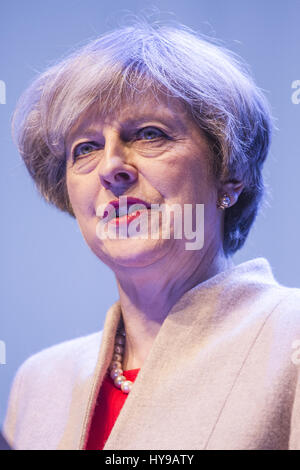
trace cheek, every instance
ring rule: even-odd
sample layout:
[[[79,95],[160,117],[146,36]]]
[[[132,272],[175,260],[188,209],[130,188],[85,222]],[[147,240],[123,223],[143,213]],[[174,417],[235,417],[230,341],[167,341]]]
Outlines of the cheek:
[[[213,177],[210,167],[211,163],[208,156],[206,152],[201,153],[195,155],[191,162],[189,170],[189,176],[191,183],[191,187],[197,199],[204,203],[208,205],[214,204],[216,200],[217,196],[217,188],[215,179]]]
[[[184,167],[180,168],[180,172],[174,180],[174,186],[178,192],[179,187],[183,196],[192,201],[211,205],[210,204],[216,198],[216,187],[207,168],[206,161],[203,161],[203,156],[197,154],[188,158]]]
[[[76,217],[83,215],[89,212],[94,212],[94,193],[92,181],[89,180],[86,175],[84,176],[72,175],[67,175],[67,186],[69,198]]]

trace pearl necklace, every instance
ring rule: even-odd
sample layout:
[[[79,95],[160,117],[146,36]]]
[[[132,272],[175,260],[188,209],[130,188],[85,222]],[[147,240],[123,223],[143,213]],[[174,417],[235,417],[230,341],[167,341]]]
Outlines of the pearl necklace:
[[[110,370],[110,376],[113,380],[114,384],[117,388],[122,390],[122,392],[128,394],[131,390],[133,383],[132,381],[126,379],[126,378],[123,374],[123,370],[122,366],[123,360],[123,355],[125,347],[125,338],[126,334],[123,326],[118,328],[117,333],[115,338],[114,351],[112,361],[109,368]]]

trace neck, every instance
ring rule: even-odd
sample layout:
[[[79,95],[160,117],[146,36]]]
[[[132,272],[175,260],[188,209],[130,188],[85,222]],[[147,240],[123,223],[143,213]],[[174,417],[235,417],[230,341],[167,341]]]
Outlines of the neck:
[[[123,358],[123,370],[140,368],[146,359],[161,326],[168,313],[184,293],[200,283],[233,266],[233,262],[224,256],[223,251],[210,256],[208,252],[200,261],[194,254],[180,264],[175,256],[167,264],[164,259],[146,268],[128,270],[116,274],[122,313],[126,335],[125,352]]]

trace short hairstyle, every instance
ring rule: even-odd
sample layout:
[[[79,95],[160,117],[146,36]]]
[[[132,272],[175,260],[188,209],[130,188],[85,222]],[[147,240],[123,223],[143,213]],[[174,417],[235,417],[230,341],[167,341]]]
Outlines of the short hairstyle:
[[[13,117],[13,133],[21,155],[39,191],[47,201],[74,216],[66,185],[66,169],[65,138],[82,114],[96,103],[103,113],[116,109],[124,96],[129,100],[151,86],[181,100],[187,107],[200,129],[204,131],[212,151],[212,170],[218,180],[244,181],[244,187],[236,204],[225,210],[223,247],[226,256],[231,255],[243,246],[256,215],[264,192],[262,167],[268,152],[272,125],[269,106],[262,92],[255,84],[245,64],[234,54],[219,44],[182,24],[170,25],[159,24],[152,25],[143,20],[137,20],[132,24],[106,33],[77,50],[39,75],[21,97]]]

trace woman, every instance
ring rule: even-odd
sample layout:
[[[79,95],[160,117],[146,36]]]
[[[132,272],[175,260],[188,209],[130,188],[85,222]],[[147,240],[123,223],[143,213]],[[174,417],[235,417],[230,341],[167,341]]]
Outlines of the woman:
[[[264,190],[262,167],[269,149],[271,120],[267,102],[242,65],[227,51],[205,40],[185,27],[153,26],[137,23],[102,36],[39,76],[19,103],[14,119],[14,129],[21,154],[42,195],[49,201],[76,218],[86,242],[97,257],[114,270],[120,298],[108,311],[103,331],[54,346],[30,357],[16,373],[3,432],[11,446],[20,449],[300,449],[298,342],[300,338],[300,291],[277,284],[267,259],[259,258],[234,266],[231,257],[244,243],[255,218]],[[201,244],[190,247],[192,232]],[[175,208],[166,218],[167,208]]]

